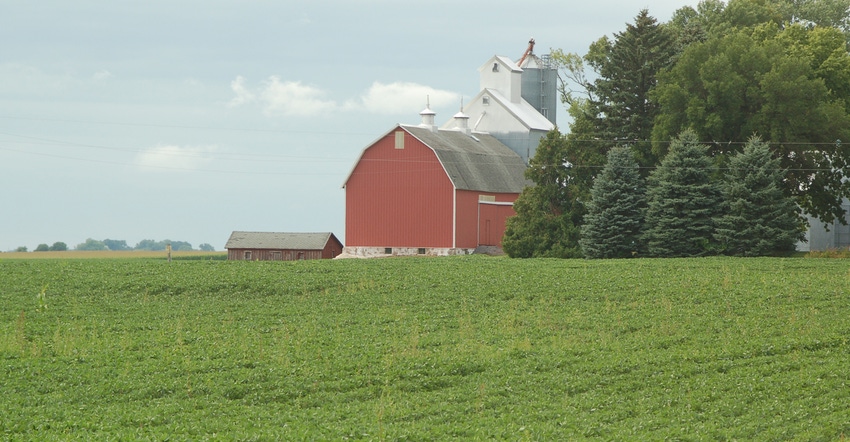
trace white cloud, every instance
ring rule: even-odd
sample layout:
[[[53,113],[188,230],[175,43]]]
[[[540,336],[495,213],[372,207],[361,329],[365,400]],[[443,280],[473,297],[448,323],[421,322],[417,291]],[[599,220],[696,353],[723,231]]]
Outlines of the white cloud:
[[[310,25],[314,22],[306,15],[308,14],[302,14],[300,18],[297,22],[300,25],[305,26]]]
[[[114,75],[113,74],[107,70],[100,70],[94,74],[92,78],[96,81],[102,81],[110,78]]]
[[[49,94],[61,93],[73,89],[80,84],[72,76],[66,73],[46,72],[34,66],[17,63],[0,63],[0,94],[7,95],[32,96],[42,96]]]
[[[432,107],[442,107],[460,103],[460,95],[453,92],[440,90],[428,86],[407,82],[397,82],[386,84],[374,82],[371,86],[358,100],[346,102],[345,109],[354,110],[362,109],[370,113],[385,114],[411,114],[411,112],[422,110],[428,99]]]
[[[147,149],[138,154],[135,160],[136,164],[141,168],[146,169],[158,169],[195,170],[205,165],[211,161],[209,154],[216,149],[212,146],[203,146],[199,147],[193,146],[159,145],[154,147]]]
[[[409,115],[424,109],[427,100],[433,108],[460,105],[460,94],[410,82],[395,82],[387,84],[375,82],[360,96],[342,103],[327,99],[328,92],[320,88],[304,84],[299,81],[282,81],[279,77],[273,76],[263,83],[255,92],[247,85],[244,77],[238,76],[231,83],[231,88],[235,95],[227,105],[238,106],[254,102],[262,102],[263,110],[267,115],[298,116],[311,116],[339,111],[360,111],[375,114],[398,114]]]
[[[320,89],[297,82],[287,81],[281,81],[278,77],[274,76],[265,82],[260,93],[260,99],[264,104],[264,111],[270,115],[297,116],[310,116],[332,111],[337,107],[336,102],[324,99],[326,92]]]
[[[236,96],[227,104],[230,106],[239,106],[254,101],[255,96],[245,85],[245,78],[240,75],[235,78],[231,83],[231,88]]]

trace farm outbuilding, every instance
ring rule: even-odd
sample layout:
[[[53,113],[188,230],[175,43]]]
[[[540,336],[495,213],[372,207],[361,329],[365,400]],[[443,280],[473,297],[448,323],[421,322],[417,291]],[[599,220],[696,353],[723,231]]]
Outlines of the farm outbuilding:
[[[343,245],[331,232],[309,233],[257,232],[233,231],[225,246],[228,252],[228,260],[257,260],[286,261],[316,259],[331,259],[342,253]]]
[[[357,256],[385,255],[442,255],[470,253],[480,246],[500,246],[507,218],[515,214],[512,205],[528,182],[524,177],[525,165],[521,157],[489,134],[473,132],[460,123],[459,129],[439,130],[432,122],[434,114],[427,109],[421,113],[424,123],[418,126],[398,125],[365,149],[344,185],[346,193],[346,253]],[[465,119],[466,115],[459,113],[454,118]]]
[[[423,254],[430,255],[466,254],[482,248],[490,251],[500,247],[508,218],[514,215],[513,204],[525,187],[531,185],[524,175],[529,159],[533,157],[540,139],[555,127],[556,71],[549,60],[533,55],[534,40],[517,63],[504,56],[493,56],[479,70],[481,91],[451,119],[440,127],[435,124],[435,114],[428,105],[420,114],[422,120],[420,125],[397,125],[365,148],[343,186],[346,194],[346,254],[358,256]]]
[[[850,200],[846,199],[842,199],[843,219],[837,219],[830,223],[826,224],[819,219],[812,216],[807,216],[807,221],[809,226],[806,232],[806,241],[797,244],[797,251],[806,251],[847,250],[850,246],[850,224],[844,224],[850,220]]]

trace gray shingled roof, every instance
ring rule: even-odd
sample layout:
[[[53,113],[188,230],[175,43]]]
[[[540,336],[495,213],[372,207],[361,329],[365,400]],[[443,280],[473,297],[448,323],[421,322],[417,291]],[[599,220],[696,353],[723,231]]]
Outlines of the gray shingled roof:
[[[519,193],[527,186],[532,184],[523,176],[527,166],[516,153],[489,134],[477,133],[469,135],[459,131],[447,130],[432,131],[424,127],[403,125],[401,127],[434,150],[451,180],[457,189],[501,193]]]
[[[234,231],[225,245],[225,249],[270,249],[293,250],[323,250],[332,235],[330,232],[310,233],[263,232],[256,232]]]

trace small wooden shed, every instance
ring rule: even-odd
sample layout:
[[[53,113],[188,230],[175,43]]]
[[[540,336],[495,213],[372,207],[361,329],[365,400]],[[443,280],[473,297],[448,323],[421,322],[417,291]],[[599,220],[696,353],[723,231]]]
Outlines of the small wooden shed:
[[[331,259],[342,253],[343,245],[332,232],[308,233],[262,232],[233,231],[225,246],[228,252],[228,260],[259,260],[286,261],[316,259]]]

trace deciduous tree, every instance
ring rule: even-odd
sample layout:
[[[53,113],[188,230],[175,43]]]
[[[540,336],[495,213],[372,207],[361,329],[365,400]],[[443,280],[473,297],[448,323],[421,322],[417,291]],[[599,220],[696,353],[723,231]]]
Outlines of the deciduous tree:
[[[127,245],[126,240],[122,240],[105,239],[103,242],[109,250],[116,251],[130,250],[131,248]]]
[[[81,251],[95,251],[108,250],[107,246],[101,241],[92,239],[93,238],[88,238],[85,242],[77,245],[75,249]]]
[[[692,127],[700,140],[711,142],[711,154],[721,161],[739,150],[741,144],[754,133],[764,137],[772,147],[774,155],[780,159],[781,167],[788,170],[783,189],[786,195],[795,196],[798,204],[807,212],[828,222],[843,214],[841,199],[850,196],[850,187],[844,177],[850,175],[850,145],[837,141],[850,139],[850,119],[846,100],[833,95],[813,64],[816,51],[804,50],[787,42],[800,39],[770,36],[770,28],[764,28],[766,38],[743,31],[691,45],[672,69],[662,74],[655,96],[662,107],[653,131],[654,150],[662,157],[666,148],[666,141],[681,130]],[[850,60],[845,50],[841,54],[825,57],[838,72],[829,72],[829,78],[837,84],[843,84],[842,75],[850,75]],[[810,32],[792,27],[784,32]],[[848,70],[840,66],[846,58]]]
[[[556,129],[551,131],[542,139],[534,157],[530,161],[525,176],[536,184],[525,188],[514,204],[516,215],[508,219],[505,234],[502,241],[502,247],[509,256],[522,258],[537,257],[580,257],[578,242],[578,225],[574,208],[574,202],[571,167],[566,158],[566,138]]]
[[[189,251],[193,250],[192,244],[184,241],[174,241],[166,240],[165,242],[166,244],[170,243],[172,247],[172,250],[177,251]]]

